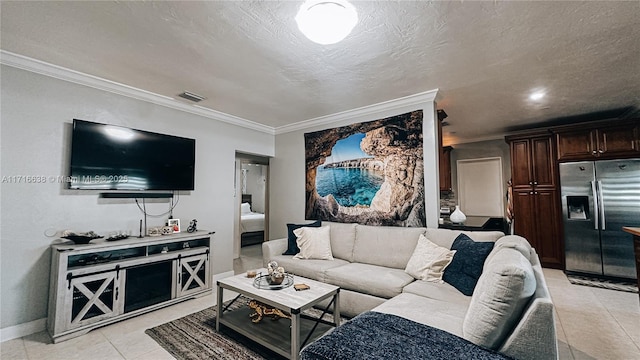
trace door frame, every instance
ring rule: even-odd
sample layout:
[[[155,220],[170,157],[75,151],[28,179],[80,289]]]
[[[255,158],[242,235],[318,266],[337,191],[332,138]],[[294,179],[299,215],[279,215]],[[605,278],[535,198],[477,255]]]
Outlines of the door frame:
[[[241,240],[240,223],[242,196],[242,164],[257,164],[266,166],[265,177],[264,212],[265,216],[264,225],[264,237],[263,241],[267,241],[269,237],[269,205],[270,163],[271,157],[253,154],[249,154],[236,151],[235,160],[235,167],[234,172],[235,176],[234,207],[234,223],[233,258],[236,259],[240,257],[241,249]]]

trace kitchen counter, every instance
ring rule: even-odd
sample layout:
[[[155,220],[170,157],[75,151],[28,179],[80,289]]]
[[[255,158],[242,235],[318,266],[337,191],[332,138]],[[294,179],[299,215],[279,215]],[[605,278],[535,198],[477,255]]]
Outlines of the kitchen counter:
[[[640,227],[623,227],[624,231],[633,235],[634,239],[634,244],[635,260],[637,275],[637,285],[640,290]],[[639,295],[640,297],[640,292]]]
[[[623,229],[624,231],[629,233],[635,236],[640,236],[640,228],[638,227],[623,227]]]
[[[478,231],[501,231],[505,232],[505,223],[504,218],[493,217],[483,216],[467,216],[466,220],[462,223],[454,223],[447,219],[444,220],[444,223],[439,225],[439,228],[442,228],[455,230]]]

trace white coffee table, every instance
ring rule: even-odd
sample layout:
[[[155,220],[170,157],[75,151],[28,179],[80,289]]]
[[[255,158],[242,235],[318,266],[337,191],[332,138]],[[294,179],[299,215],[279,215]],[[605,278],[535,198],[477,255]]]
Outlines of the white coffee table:
[[[298,359],[300,350],[307,343],[314,340],[340,323],[339,296],[340,287],[297,276],[293,276],[294,284],[303,283],[309,285],[310,289],[301,291],[296,291],[293,286],[277,290],[254,288],[254,278],[249,278],[244,273],[217,281],[217,306],[216,331],[220,331],[221,324],[290,359]],[[225,289],[230,290],[291,314],[291,320],[285,319],[273,320],[266,315],[260,323],[253,323],[249,316],[253,311],[247,306],[232,310],[228,310],[223,304],[223,293]],[[301,314],[302,311],[310,308],[329,298],[332,299],[326,310],[331,306],[333,307],[333,323],[309,317]],[[267,274],[266,269],[260,269],[258,273]],[[301,343],[301,334],[305,337]]]

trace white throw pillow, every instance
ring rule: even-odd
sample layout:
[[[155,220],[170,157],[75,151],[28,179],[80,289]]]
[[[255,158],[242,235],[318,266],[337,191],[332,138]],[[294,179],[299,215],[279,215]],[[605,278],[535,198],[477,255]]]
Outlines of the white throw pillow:
[[[295,258],[300,259],[311,259],[334,260],[332,253],[330,241],[330,226],[324,226],[320,227],[302,227],[293,231],[297,238],[296,242],[301,251],[293,257]]]
[[[442,278],[444,270],[451,262],[456,251],[452,250],[436,245],[421,234],[415,249],[405,268],[405,272],[417,279],[432,282],[442,282]]]
[[[251,208],[249,203],[242,203],[241,206],[241,214],[247,214],[251,212]]]

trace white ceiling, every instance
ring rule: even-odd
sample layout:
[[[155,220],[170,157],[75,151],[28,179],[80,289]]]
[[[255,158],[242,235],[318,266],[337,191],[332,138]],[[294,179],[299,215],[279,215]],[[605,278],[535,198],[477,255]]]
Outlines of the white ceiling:
[[[631,107],[631,114],[640,108],[640,1],[622,2],[508,2],[354,1],[360,20],[350,36],[338,44],[323,46],[310,42],[298,31],[294,18],[302,1],[151,1],[147,2],[93,1],[75,2],[1,1],[1,49],[173,98],[184,89],[207,97],[199,105],[269,126],[275,129],[298,122],[439,88],[439,106],[449,114],[445,144],[496,138],[509,131],[556,118]],[[536,104],[528,99],[529,93],[538,87],[546,90],[548,96]]]

